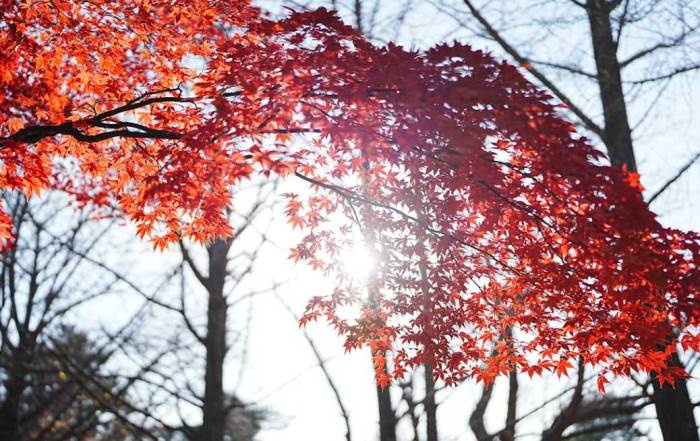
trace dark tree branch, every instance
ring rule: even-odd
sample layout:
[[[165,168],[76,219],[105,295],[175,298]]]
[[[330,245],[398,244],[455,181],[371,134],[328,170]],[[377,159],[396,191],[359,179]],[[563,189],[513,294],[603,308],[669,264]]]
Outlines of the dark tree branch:
[[[593,73],[584,70],[577,67],[563,64],[537,60],[529,59],[530,63],[544,66],[565,71],[573,74],[586,77],[592,79],[597,80],[597,75]]]
[[[509,375],[509,392],[507,405],[506,422],[505,427],[500,436],[501,441],[514,441],[516,438],[517,405],[518,392],[519,386],[517,369],[514,367],[512,372]],[[507,330],[511,333],[510,328]]]
[[[625,81],[625,83],[639,85],[665,80],[672,78],[678,75],[698,70],[700,70],[700,63],[695,63],[697,64],[693,64],[677,68],[667,73],[655,76],[634,80]]]
[[[654,45],[639,51],[626,59],[620,62],[620,67],[623,68],[659,50],[674,48],[681,44],[687,37],[698,29],[700,25],[696,25],[688,29],[669,41],[665,42],[660,42]]]
[[[564,430],[570,426],[575,421],[575,417],[583,399],[583,388],[585,381],[585,366],[583,357],[579,357],[577,378],[577,382],[572,396],[567,406],[559,413],[548,429],[543,432],[542,437],[542,441],[559,440]]]
[[[334,395],[335,399],[344,421],[346,429],[345,437],[347,441],[352,441],[350,421],[350,417],[339,390],[331,374],[327,367],[326,363],[314,341],[308,333],[305,328],[302,328],[302,334],[310,347],[325,378]],[[275,292],[275,296],[280,303],[294,319],[297,323],[300,320],[294,312],[289,305],[282,297]]]
[[[490,401],[493,389],[493,383],[484,386],[482,393],[473,412],[471,414],[469,418],[469,425],[477,440],[478,441],[490,441],[495,437],[489,434],[486,429],[484,419],[487,407]]]
[[[204,275],[192,258],[189,252],[184,244],[182,240],[178,241],[181,252],[184,261],[185,261],[197,280],[201,283],[202,286],[207,286],[209,282],[208,277]]]
[[[625,421],[616,422],[602,425],[598,425],[577,431],[571,432],[571,433],[560,438],[562,440],[576,439],[584,436],[602,432],[606,433],[614,430],[630,428],[634,424],[635,420],[623,420]]]
[[[395,207],[368,199],[343,187],[318,180],[302,174],[298,172],[294,172],[296,176],[307,182],[325,189],[330,190],[349,200],[357,201],[361,203],[379,208],[395,213],[405,219],[418,223],[418,219],[414,216],[403,211]],[[430,227],[425,227],[426,231],[438,237],[446,236],[458,243],[472,250],[482,254],[497,263],[505,269],[516,274],[520,274],[519,270],[506,262],[503,261],[490,252],[471,243],[451,233],[435,229]]]
[[[655,200],[663,193],[674,183],[688,170],[700,159],[700,152],[698,152],[670,179],[658,190],[650,197],[647,203],[650,204]]]

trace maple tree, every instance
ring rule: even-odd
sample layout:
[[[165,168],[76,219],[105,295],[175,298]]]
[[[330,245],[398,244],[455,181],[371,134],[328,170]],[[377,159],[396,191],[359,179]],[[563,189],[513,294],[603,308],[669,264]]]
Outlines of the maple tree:
[[[293,175],[308,182],[315,191],[302,195],[288,194],[288,222],[306,234],[291,256],[337,277],[337,287],[331,296],[313,298],[301,323],[324,317],[345,337],[348,349],[368,344],[374,353],[378,379],[382,385],[420,363],[429,363],[448,385],[469,376],[488,382],[514,368],[535,376],[547,371],[565,375],[579,357],[601,369],[598,384],[602,390],[611,375],[627,375],[634,371],[655,371],[663,383],[686,374],[665,364],[680,342],[685,349],[698,349],[700,235],[662,227],[642,199],[638,175],[606,165],[604,157],[559,116],[551,97],[528,82],[515,67],[465,45],[442,45],[424,52],[411,52],[397,46],[375,47],[326,9],[269,21],[245,1],[39,2],[3,1],[0,25],[0,139],[0,187],[32,194],[47,188],[65,190],[80,202],[119,208],[158,249],[184,237],[200,241],[231,234],[224,210],[232,202],[231,186],[257,175]],[[361,283],[343,272],[337,256],[357,240],[358,234],[377,259],[372,276]],[[2,237],[11,241],[9,219],[4,216]],[[188,60],[200,60],[205,67],[197,71]],[[388,367],[386,353],[394,352]]]

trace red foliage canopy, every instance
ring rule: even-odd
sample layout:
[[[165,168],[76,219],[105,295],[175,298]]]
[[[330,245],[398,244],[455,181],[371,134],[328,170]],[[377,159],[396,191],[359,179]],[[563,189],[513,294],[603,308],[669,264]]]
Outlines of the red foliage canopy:
[[[515,368],[533,375],[552,370],[563,375],[577,356],[602,368],[601,387],[607,375],[656,370],[663,381],[684,374],[664,366],[679,340],[686,348],[698,349],[700,236],[661,227],[642,199],[636,175],[605,165],[603,156],[559,116],[550,96],[530,84],[514,67],[464,45],[439,46],[425,52],[409,52],[397,46],[375,47],[325,9],[276,21],[264,19],[244,1],[57,1],[33,4],[3,0],[0,27],[0,188],[35,193],[47,187],[67,191],[83,202],[117,205],[158,248],[184,237],[200,241],[231,233],[224,213],[234,184],[261,174],[294,175],[309,182],[316,191],[287,197],[289,222],[307,233],[292,255],[338,277],[334,293],[311,301],[303,322],[325,316],[347,340],[348,349],[367,344],[374,350],[378,378],[382,383],[419,363],[429,362],[448,384],[470,375],[486,381]],[[338,255],[359,233],[378,259],[370,280],[361,283],[343,273]],[[9,238],[11,226],[4,216],[2,237]],[[385,354],[394,351],[387,376]]]

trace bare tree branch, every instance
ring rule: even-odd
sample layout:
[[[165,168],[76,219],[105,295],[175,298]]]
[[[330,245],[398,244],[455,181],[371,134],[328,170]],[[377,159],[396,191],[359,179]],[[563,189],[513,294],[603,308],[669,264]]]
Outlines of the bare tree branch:
[[[346,435],[345,437],[347,441],[352,441],[350,421],[349,413],[344,403],[339,390],[317,346],[305,328],[302,328],[302,333],[309,346],[310,347],[327,382],[333,393],[342,416],[343,417],[346,429]],[[299,318],[279,294],[275,291],[274,296],[289,313],[293,317],[296,322],[298,322]]]
[[[700,159],[700,152],[698,152],[670,179],[658,190],[648,199],[647,203],[650,204],[655,200],[662,194],[674,183],[687,171]]]

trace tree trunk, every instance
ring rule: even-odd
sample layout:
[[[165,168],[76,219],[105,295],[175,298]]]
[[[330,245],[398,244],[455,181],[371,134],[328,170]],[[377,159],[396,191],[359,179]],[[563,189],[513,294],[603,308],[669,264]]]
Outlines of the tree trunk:
[[[666,383],[662,386],[659,385],[656,375],[652,374],[652,383],[654,391],[653,396],[657,417],[663,437],[664,441],[698,441],[699,439],[693,412],[693,407],[689,395],[686,381],[682,379],[677,379],[675,383],[675,389]],[[678,354],[674,354],[669,364],[670,366],[683,367]]]
[[[396,432],[396,416],[392,404],[390,392],[390,387],[386,387],[382,389],[378,384],[376,387],[378,399],[380,437],[380,441],[397,441]]]
[[[629,171],[637,172],[637,168],[633,148],[632,138],[630,129],[621,77],[621,71],[617,56],[617,44],[613,37],[610,13],[610,8],[605,0],[588,0],[587,11],[591,32],[592,42],[597,71],[597,76],[604,116],[604,139],[612,165],[626,165]]]
[[[435,398],[435,385],[432,366],[428,363],[424,364],[425,387],[426,391],[424,407],[426,415],[426,441],[438,441],[437,419],[436,416],[437,406]]]
[[[507,405],[506,424],[505,428],[500,437],[500,441],[515,441],[515,432],[517,416],[517,399],[519,386],[517,369],[514,367],[512,372],[509,375],[509,392]]]
[[[589,20],[598,79],[605,120],[604,134],[606,147],[613,165],[626,165],[631,172],[637,170],[621,78],[621,71],[617,55],[617,44],[613,37],[610,13],[610,7],[605,0],[588,0],[586,8]],[[665,441],[699,441],[692,405],[685,380],[678,380],[674,389],[667,384],[660,386],[653,375],[652,378],[654,393],[653,398],[660,427]],[[677,367],[684,367],[675,353],[670,365]]]
[[[20,441],[19,428],[19,412],[21,397],[25,386],[20,378],[12,377],[5,381],[5,399],[0,408],[0,440],[5,441]]]
[[[583,401],[583,390],[585,382],[585,363],[583,357],[580,356],[578,361],[577,382],[572,395],[567,406],[563,408],[555,418],[547,429],[542,432],[541,441],[561,441],[564,431],[574,423],[576,415]]]
[[[231,242],[218,239],[207,247],[209,259],[209,272],[207,288],[208,297],[206,352],[205,387],[203,414],[203,422],[201,430],[201,441],[223,441],[225,424],[225,399],[223,387],[223,367],[227,349],[226,332],[227,307],[224,292],[227,271],[226,267],[228,260],[227,255]]]
[[[493,383],[487,384],[489,385],[484,384],[482,393],[478,401],[474,410],[469,417],[469,425],[477,441],[490,441],[494,439],[487,431],[485,425],[485,416],[486,410],[491,398],[493,390]]]
[[[413,397],[415,380],[414,375],[411,375],[410,383],[404,384],[402,388],[403,398],[406,403],[408,408],[407,412],[410,419],[412,431],[412,441],[420,441],[419,430],[419,418],[416,412],[416,404]]]
[[[429,357],[424,364],[425,399],[424,406],[426,417],[426,441],[437,441],[438,437],[436,411],[437,413],[437,405],[435,399],[435,385],[433,375],[433,369],[431,361]],[[420,248],[418,253],[419,257],[419,267],[424,305],[424,314],[429,318],[427,323],[433,315],[432,302],[428,279],[428,260],[426,256],[425,248]],[[420,227],[426,231],[429,229],[425,219],[424,209],[421,191],[421,185],[420,181],[416,183],[416,192],[415,196],[417,220]],[[419,171],[414,168],[411,173],[416,177],[421,176]],[[426,341],[426,350],[429,342]]]

